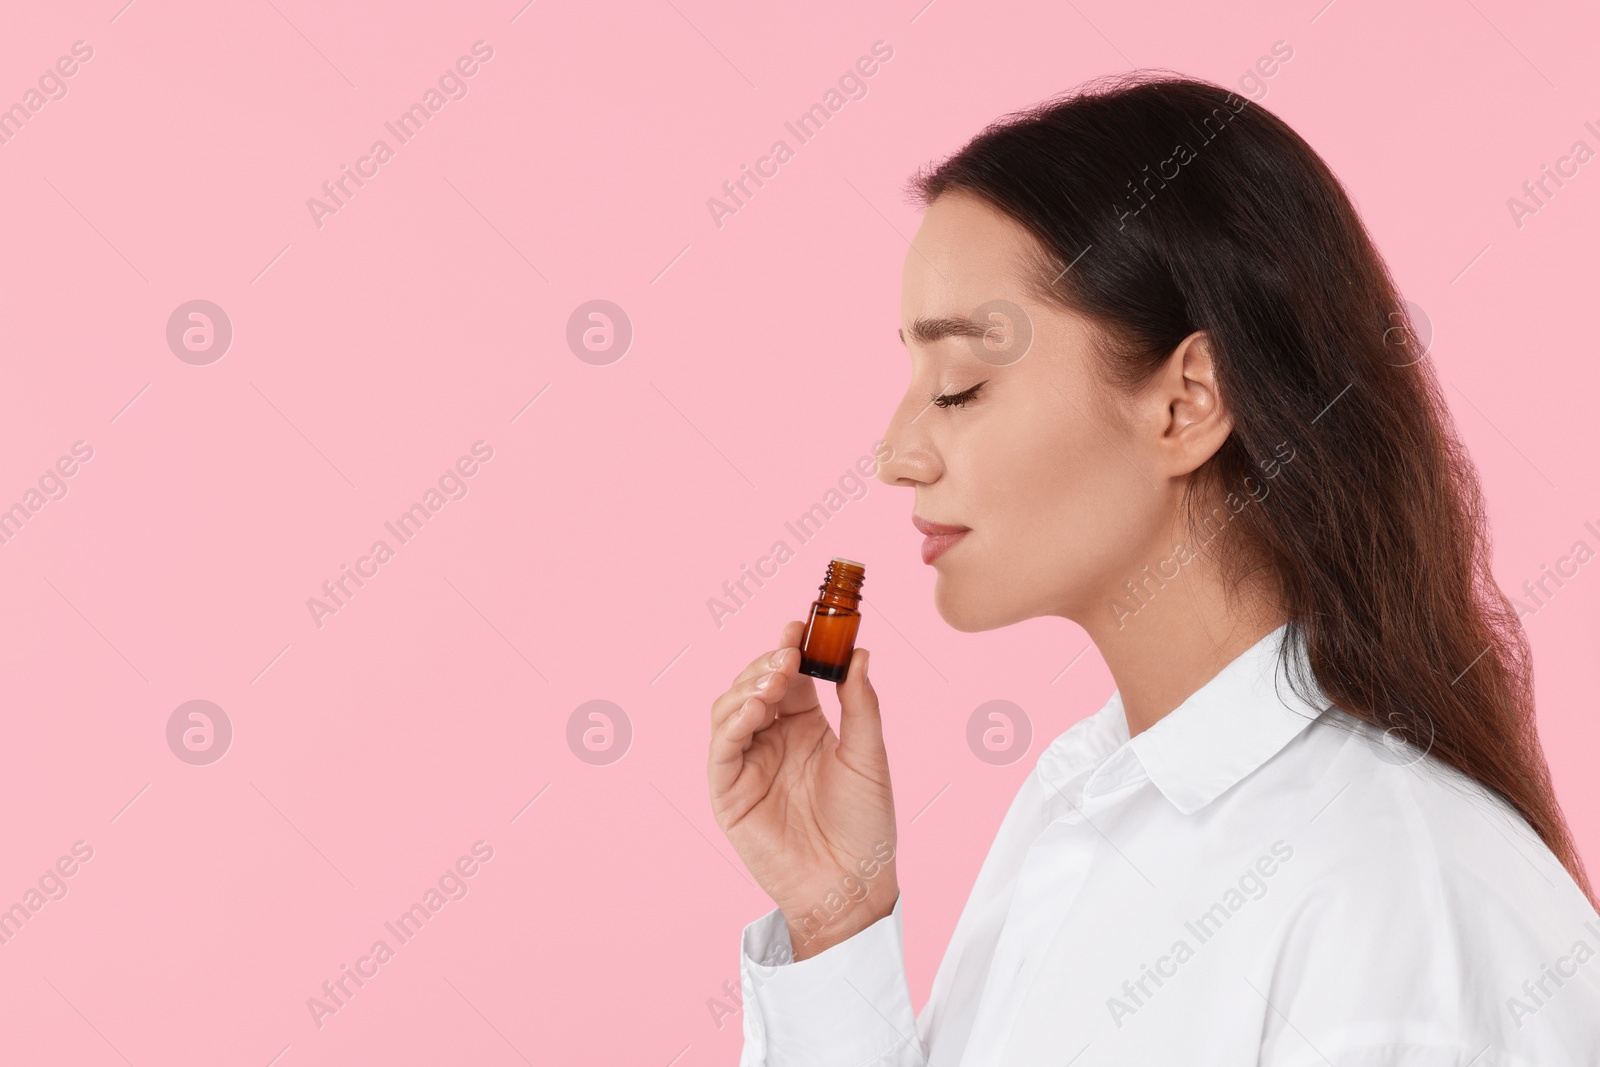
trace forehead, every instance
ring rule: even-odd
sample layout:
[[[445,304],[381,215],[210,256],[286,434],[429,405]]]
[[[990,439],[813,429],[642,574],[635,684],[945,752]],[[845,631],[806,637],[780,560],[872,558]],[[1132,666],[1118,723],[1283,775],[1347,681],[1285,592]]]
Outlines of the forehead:
[[[1020,304],[1030,299],[1026,283],[1031,265],[1043,252],[1034,237],[1019,223],[980,199],[955,191],[939,197],[926,211],[905,258],[902,277],[902,318],[907,323],[918,317],[966,315],[986,300],[1007,299]]]

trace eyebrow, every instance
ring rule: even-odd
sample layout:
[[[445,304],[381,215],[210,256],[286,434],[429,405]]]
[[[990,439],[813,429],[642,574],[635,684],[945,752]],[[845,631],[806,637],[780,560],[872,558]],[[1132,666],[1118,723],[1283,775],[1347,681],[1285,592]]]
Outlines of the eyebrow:
[[[910,326],[911,340],[918,344],[929,345],[947,337],[984,337],[996,325],[991,322],[986,323],[963,317],[917,318]],[[906,344],[906,331],[902,329],[897,331],[902,344]]]

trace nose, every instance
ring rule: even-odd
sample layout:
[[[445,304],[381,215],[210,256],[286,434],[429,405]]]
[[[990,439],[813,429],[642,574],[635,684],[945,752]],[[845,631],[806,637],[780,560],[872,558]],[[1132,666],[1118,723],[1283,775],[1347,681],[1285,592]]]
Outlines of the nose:
[[[918,393],[908,392],[895,412],[883,434],[884,450],[889,454],[879,462],[876,477],[882,484],[914,488],[936,481],[943,467],[927,431],[931,427],[929,405],[925,400],[918,404]]]

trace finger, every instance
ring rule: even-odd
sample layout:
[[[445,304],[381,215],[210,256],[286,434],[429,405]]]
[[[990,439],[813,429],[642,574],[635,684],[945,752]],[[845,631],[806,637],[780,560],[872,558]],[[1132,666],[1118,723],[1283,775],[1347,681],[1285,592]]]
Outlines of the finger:
[[[708,779],[712,797],[721,796],[733,787],[744,767],[744,755],[753,742],[755,733],[769,720],[771,707],[757,697],[751,697],[740,705],[712,734],[708,762]]]
[[[858,646],[853,651],[846,678],[837,686],[840,705],[840,748],[843,753],[877,763],[886,763],[886,757],[878,697],[867,675],[869,651]]]
[[[726,717],[737,709],[753,690],[754,683],[763,676],[774,671],[781,671],[790,676],[789,696],[793,699],[780,710],[787,712],[807,709],[817,704],[814,685],[809,676],[799,676],[798,671],[800,657],[797,653],[784,656],[787,649],[797,649],[805,628],[804,622],[792,619],[784,626],[778,647],[755,657],[735,679],[730,689],[712,704],[712,729],[716,728]],[[797,681],[804,684],[797,686],[792,683]]]
[[[799,647],[800,640],[805,630],[805,623],[801,620],[791,620],[785,624],[778,647]]]
[[[788,683],[798,670],[798,654],[787,649],[777,649],[759,662],[756,670],[748,670],[724,693],[713,702],[711,713],[711,725],[714,732],[751,697],[759,695],[769,701],[775,701],[789,690]]]
[[[800,638],[804,630],[804,623],[797,621],[792,621],[785,625],[779,645],[753,658],[734,680],[735,684],[773,669],[769,661],[776,654],[787,648],[798,648]]]

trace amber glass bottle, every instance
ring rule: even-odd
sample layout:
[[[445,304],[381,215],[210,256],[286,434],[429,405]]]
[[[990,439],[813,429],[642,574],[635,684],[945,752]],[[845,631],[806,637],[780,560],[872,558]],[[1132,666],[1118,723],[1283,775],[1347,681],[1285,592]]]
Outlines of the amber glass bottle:
[[[864,566],[858,562],[836,557],[829,563],[819,598],[813,604],[800,645],[801,655],[800,673],[835,682],[843,681],[848,672],[860,620],[860,590],[864,580]]]

